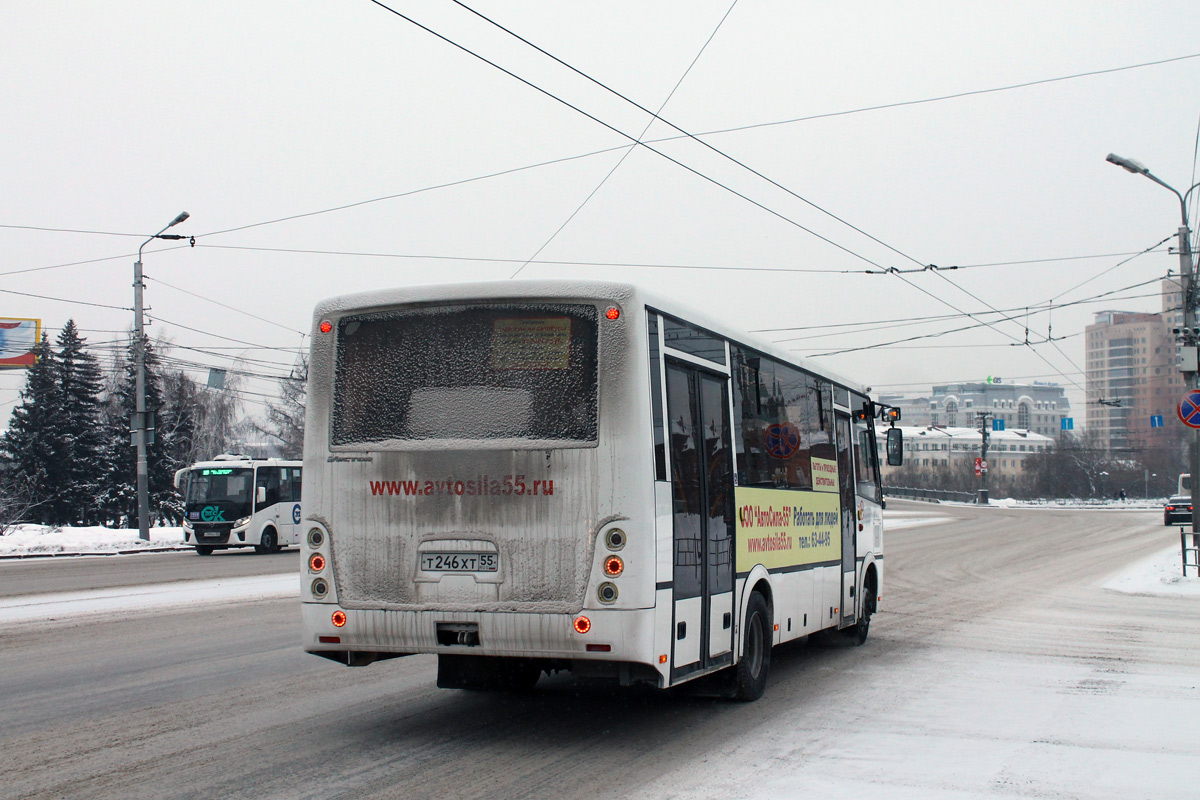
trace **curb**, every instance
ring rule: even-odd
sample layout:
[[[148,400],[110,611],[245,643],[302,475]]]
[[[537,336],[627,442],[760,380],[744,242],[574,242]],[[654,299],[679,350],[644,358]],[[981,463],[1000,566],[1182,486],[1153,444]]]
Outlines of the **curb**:
[[[165,546],[161,547],[83,552],[26,553],[22,554],[0,554],[0,560],[18,560],[64,558],[104,556],[131,555],[151,553],[179,552],[193,550],[192,546]]]

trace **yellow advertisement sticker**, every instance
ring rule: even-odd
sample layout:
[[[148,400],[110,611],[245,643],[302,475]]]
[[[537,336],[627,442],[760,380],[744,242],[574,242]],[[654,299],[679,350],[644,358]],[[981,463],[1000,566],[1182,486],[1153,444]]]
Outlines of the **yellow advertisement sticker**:
[[[838,493],[798,491],[740,487],[735,489],[735,500],[737,507],[737,538],[736,570],[740,573],[749,571],[757,563],[771,569],[841,560],[840,499]]]
[[[571,319],[567,317],[545,318],[497,318],[493,324],[490,368],[498,370],[551,370],[568,369],[570,365]]]
[[[836,461],[813,457],[811,461],[812,478],[813,490],[827,492],[837,492],[839,488],[838,483],[838,469]]]

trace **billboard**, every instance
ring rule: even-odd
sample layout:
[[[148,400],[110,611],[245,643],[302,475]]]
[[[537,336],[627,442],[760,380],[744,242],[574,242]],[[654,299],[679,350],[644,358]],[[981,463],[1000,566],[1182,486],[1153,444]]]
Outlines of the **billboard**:
[[[12,369],[27,368],[33,365],[35,361],[34,350],[41,337],[41,319],[0,317],[0,369]]]

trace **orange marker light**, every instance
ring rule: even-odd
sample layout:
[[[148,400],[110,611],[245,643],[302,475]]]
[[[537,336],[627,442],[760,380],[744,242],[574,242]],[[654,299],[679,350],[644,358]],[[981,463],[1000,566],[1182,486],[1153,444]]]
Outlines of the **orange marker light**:
[[[659,664],[663,664],[667,663],[668,657],[666,654],[660,654],[659,659]]]
[[[614,555],[609,555],[604,561],[603,567],[605,574],[611,577],[619,576],[623,571],[624,566],[621,557]]]
[[[335,627],[343,627],[347,621],[347,616],[343,610],[337,610],[332,615],[331,621]]]
[[[323,570],[326,564],[324,556],[318,553],[311,555],[309,563],[309,567],[312,572],[319,572]]]
[[[589,618],[585,616],[580,616],[575,619],[573,624],[576,632],[581,634],[585,634],[589,632],[591,627],[591,623]]]
[[[615,320],[619,318],[621,313],[619,309],[615,307],[609,307],[605,312],[605,317],[610,320]]]
[[[327,333],[331,332],[333,326],[331,322],[327,320],[324,320],[320,323],[319,328],[322,333]]]

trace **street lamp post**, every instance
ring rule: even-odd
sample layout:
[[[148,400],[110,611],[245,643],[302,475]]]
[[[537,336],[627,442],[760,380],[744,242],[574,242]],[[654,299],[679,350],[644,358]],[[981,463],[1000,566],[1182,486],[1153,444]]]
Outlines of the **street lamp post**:
[[[1185,387],[1196,389],[1200,388],[1200,371],[1197,364],[1197,347],[1200,343],[1197,331],[1196,288],[1197,278],[1190,247],[1188,199],[1193,191],[1200,187],[1199,182],[1182,193],[1152,174],[1146,166],[1135,160],[1126,158],[1110,153],[1106,160],[1121,167],[1129,172],[1142,175],[1175,194],[1180,203],[1181,223],[1178,233],[1178,248],[1179,252],[1184,323],[1184,355],[1181,366]],[[1191,481],[1194,488],[1200,473],[1200,429],[1193,429],[1189,458]],[[1200,505],[1192,502],[1192,534],[1200,533]],[[1194,501],[1199,493],[1193,488],[1191,494]]]
[[[147,447],[151,440],[154,425],[147,419],[145,388],[145,351],[143,309],[143,282],[142,249],[153,240],[161,237],[166,230],[188,219],[188,212],[182,212],[162,229],[139,246],[138,257],[134,267],[134,311],[135,315],[134,334],[135,400],[135,412],[131,421],[131,437],[137,450],[136,463],[136,485],[139,538],[149,542],[149,515]]]

